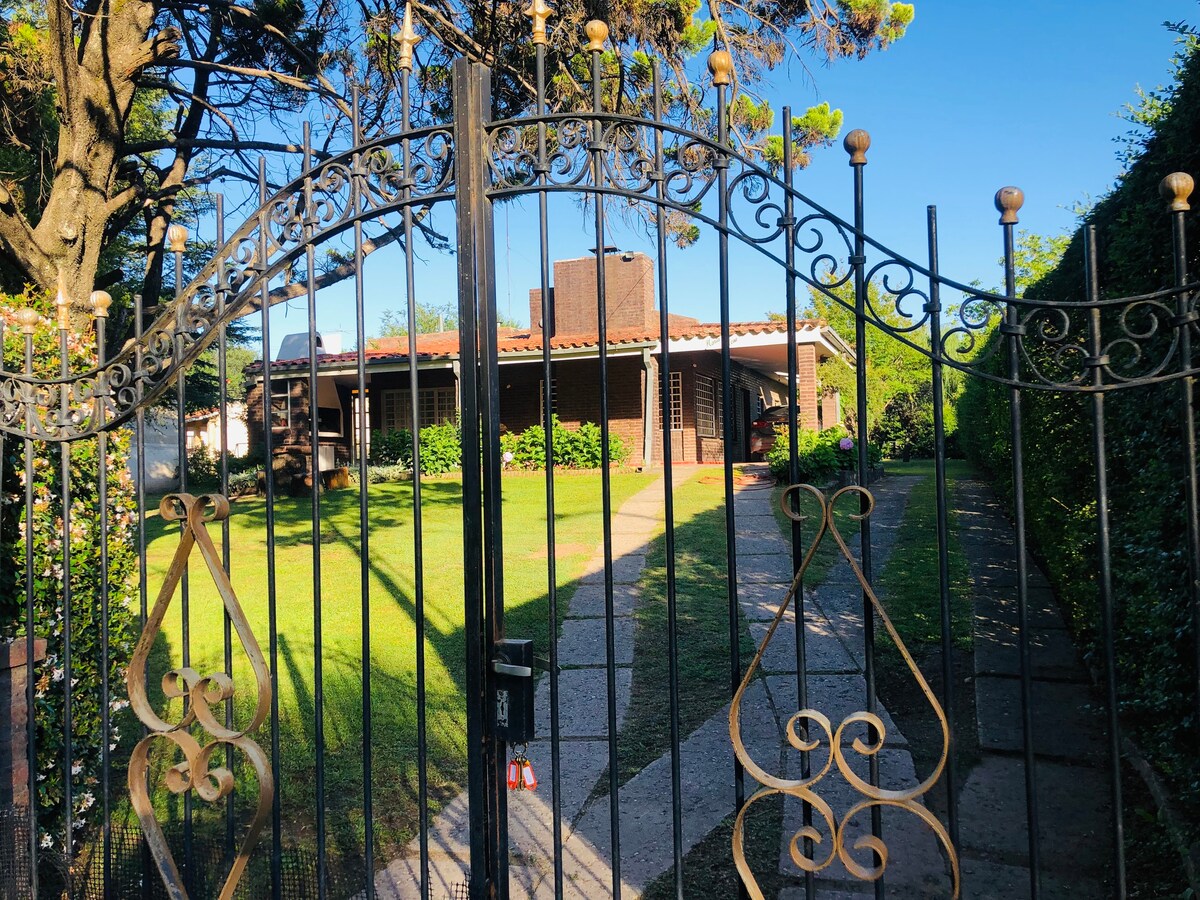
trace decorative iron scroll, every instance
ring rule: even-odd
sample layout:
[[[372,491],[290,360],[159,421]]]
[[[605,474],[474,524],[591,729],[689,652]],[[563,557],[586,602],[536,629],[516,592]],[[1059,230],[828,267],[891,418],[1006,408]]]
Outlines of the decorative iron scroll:
[[[170,792],[182,795],[193,789],[206,801],[215,802],[227,797],[234,789],[234,773],[223,766],[212,766],[217,749],[225,745],[240,750],[254,769],[258,784],[258,805],[220,893],[221,900],[232,898],[268,817],[275,792],[271,767],[261,747],[249,736],[263,724],[270,711],[272,692],[269,669],[221,562],[220,555],[207,530],[207,522],[226,520],[230,512],[227,498],[214,494],[195,496],[181,492],[163,497],[159,511],[166,521],[182,521],[183,533],[165,580],[135,650],[126,678],[131,707],[150,733],[135,746],[127,775],[132,804],[171,900],[187,900],[187,892],[155,815],[149,789],[151,744],[160,739],[174,744],[186,759],[167,769],[164,779]],[[236,689],[231,677],[223,671],[203,676],[191,668],[176,668],[163,675],[162,690],[167,699],[187,698],[186,711],[179,722],[172,724],[159,717],[149,702],[146,686],[146,662],[194,546],[198,546],[255,675],[257,700],[251,722],[240,731],[226,727],[214,716],[213,707],[232,700]],[[192,725],[199,725],[207,742],[202,744],[192,733]]]
[[[738,758],[747,773],[763,786],[746,801],[734,823],[732,846],[736,867],[753,900],[766,900],[745,857],[744,840],[745,817],[750,808],[760,800],[780,794],[796,797],[808,803],[822,822],[829,839],[827,852],[806,855],[805,842],[811,840],[814,850],[824,844],[826,835],[817,824],[803,826],[789,841],[791,859],[802,871],[817,873],[839,859],[854,878],[872,882],[883,876],[888,860],[888,849],[882,838],[868,833],[847,846],[847,828],[858,814],[876,807],[892,807],[911,813],[927,825],[941,843],[951,864],[954,899],[960,897],[960,872],[956,853],[945,826],[919,801],[939,780],[948,759],[950,738],[947,720],[942,708],[904,644],[849,549],[834,520],[834,510],[842,495],[853,494],[866,501],[866,510],[850,516],[858,522],[870,516],[876,502],[868,489],[853,485],[838,490],[828,500],[819,489],[803,484],[790,486],[781,499],[784,513],[798,521],[805,518],[790,509],[790,495],[804,490],[816,498],[821,509],[816,534],[791,585],[734,696],[729,713],[730,737]],[[900,790],[886,790],[864,780],[852,769],[842,742],[846,728],[865,724],[876,736],[870,743],[857,736],[849,746],[860,756],[868,759],[883,749],[888,734],[880,716],[864,711],[852,713],[836,726],[819,709],[801,709],[786,722],[788,744],[799,752],[820,751],[823,741],[828,743],[828,756],[809,778],[787,779],[771,774],[752,758],[740,736],[741,701],[817,550],[827,533],[831,533],[937,718],[942,732],[942,750],[933,772],[917,786]],[[840,817],[817,791],[835,763],[845,779],[863,798]],[[854,850],[871,852],[879,859],[876,865],[865,865],[851,856]],[[824,736],[809,736],[814,725]]]

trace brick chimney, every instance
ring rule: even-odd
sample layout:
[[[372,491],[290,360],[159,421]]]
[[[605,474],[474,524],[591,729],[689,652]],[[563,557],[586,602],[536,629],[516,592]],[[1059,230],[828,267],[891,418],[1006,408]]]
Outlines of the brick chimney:
[[[636,328],[651,331],[657,327],[658,317],[655,307],[654,262],[644,253],[611,251],[604,254],[608,329]],[[596,334],[598,327],[598,297],[596,273],[596,259],[594,255],[582,258],[556,261],[553,267],[553,284],[551,296],[554,323],[553,334],[563,335]],[[540,330],[542,315],[541,289],[530,290],[530,320],[534,334]]]

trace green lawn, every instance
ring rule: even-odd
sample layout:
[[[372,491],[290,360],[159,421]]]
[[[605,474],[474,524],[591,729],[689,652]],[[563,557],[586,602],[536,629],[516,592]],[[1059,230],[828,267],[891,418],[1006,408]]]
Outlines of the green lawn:
[[[417,784],[416,644],[412,484],[402,483],[370,486],[370,618],[375,821],[381,852],[404,844],[415,833]],[[349,861],[361,848],[363,776],[361,760],[363,730],[359,516],[357,490],[326,493],[321,502],[322,618],[326,788],[330,853]],[[454,796],[465,779],[465,727],[461,484],[457,479],[427,479],[422,485],[429,781],[435,802]],[[282,768],[280,785],[287,842],[306,843],[314,823],[314,633],[310,501],[282,498],[276,502],[276,580]],[[504,543],[507,634],[533,639],[540,653],[547,646],[547,580],[544,477],[512,473],[504,478]],[[584,564],[602,538],[600,476],[592,473],[556,476],[557,581],[563,610]],[[230,521],[233,583],[265,655],[269,651],[265,501],[249,497],[235,501]],[[203,674],[223,667],[222,610],[198,552],[191,566],[191,665]],[[176,543],[177,527],[155,517],[149,521],[148,583],[161,584]],[[181,606],[177,595],[164,625],[165,644],[152,662],[149,684],[156,685],[164,669],[181,663]],[[649,475],[621,471],[612,476],[613,509],[653,480]],[[243,722],[254,682],[235,639],[234,675]],[[269,725],[257,737],[269,749]],[[168,802],[163,814],[174,817],[179,811]]]

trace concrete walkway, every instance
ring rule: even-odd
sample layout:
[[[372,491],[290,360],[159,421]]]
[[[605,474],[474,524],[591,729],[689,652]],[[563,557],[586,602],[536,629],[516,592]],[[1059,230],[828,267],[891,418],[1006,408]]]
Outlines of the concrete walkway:
[[[953,499],[974,589],[975,684],[980,762],[970,773],[960,796],[961,856],[964,873],[964,896],[986,900],[1016,900],[1030,896],[1027,823],[1020,696],[1014,531],[987,484],[971,480],[953,484]],[[1028,567],[1034,741],[1043,897],[1052,898],[1110,897],[1105,878],[1111,863],[1111,811],[1102,707],[1063,623],[1046,577],[1031,558]]]

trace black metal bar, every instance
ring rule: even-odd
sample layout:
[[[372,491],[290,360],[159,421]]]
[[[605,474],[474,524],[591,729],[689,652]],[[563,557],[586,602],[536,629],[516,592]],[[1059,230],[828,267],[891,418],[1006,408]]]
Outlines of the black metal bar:
[[[948,828],[951,843],[956,851],[959,843],[958,799],[954,691],[954,649],[949,568],[949,536],[945,436],[941,317],[937,222],[936,206],[927,206],[927,227],[930,279],[927,312],[929,316],[932,359],[933,418],[935,435],[934,449],[939,585],[943,691],[942,700],[949,736],[949,743],[945,774]]]
[[[419,371],[417,347],[417,310],[413,248],[413,218],[411,206],[406,205],[403,212],[406,296],[407,300],[410,413],[412,432],[414,567],[414,611],[416,632],[415,643],[418,765],[419,852],[421,891],[424,900],[430,898],[429,867],[429,823],[426,670],[425,646],[426,638],[421,467],[421,454],[419,388]],[[406,198],[411,198],[411,143],[405,139],[403,146],[404,190]],[[411,90],[409,72],[402,80],[402,114],[406,128],[411,116]]]
[[[60,488],[62,531],[63,612],[62,631],[62,662],[64,689],[64,708],[63,712],[64,732],[63,750],[64,780],[64,852],[67,865],[66,882],[68,895],[72,894],[74,881],[73,762],[73,698],[72,607],[73,599],[71,561],[71,483],[70,462],[72,443],[64,440],[60,445]],[[67,301],[60,292],[58,330],[59,342],[60,376],[65,380],[69,375],[68,322],[64,308]],[[70,387],[64,382],[60,391],[60,403],[64,418],[69,407]],[[31,531],[26,539],[33,540]]]
[[[365,331],[364,248],[362,221],[356,220],[353,233],[354,249],[354,285],[355,291],[357,403],[355,408],[356,446],[358,474],[361,636],[360,641],[361,656],[362,742],[365,900],[375,900],[373,788],[373,744],[371,680],[371,573],[369,516],[367,388],[365,354],[367,336]],[[361,154],[355,154],[352,164],[353,204],[356,214],[362,211],[366,177]],[[360,95],[356,84],[352,96],[352,129],[354,146],[361,144]],[[426,869],[423,863],[421,876],[423,896]],[[418,480],[414,473],[414,490]],[[408,170],[407,160],[403,171]],[[426,824],[422,817],[421,828]]]
[[[866,339],[868,286],[865,275],[864,189],[865,147],[863,152],[850,156],[854,179],[854,255],[853,259],[855,300],[856,415],[858,480],[860,485],[866,486],[869,464],[868,447],[869,443],[866,359],[867,350]],[[875,678],[875,614],[869,595],[863,590],[864,653],[867,711],[877,715],[878,707]],[[860,522],[861,570],[869,585],[873,580],[871,530],[871,520],[865,514]],[[882,833],[881,807],[873,806],[871,810],[872,835],[878,838]],[[876,754],[869,758],[869,781],[872,786],[879,786],[879,763]],[[885,884],[882,876],[873,883],[876,898],[885,897]],[[870,505],[865,493],[860,498],[860,512],[866,514]],[[878,739],[874,728],[868,728],[870,743]],[[846,138],[849,149],[853,133]]]
[[[659,385],[663,456],[667,628],[669,713],[671,745],[670,750],[672,815],[673,871],[676,900],[683,900],[684,857],[682,823],[681,729],[679,688],[677,579],[675,534],[671,389],[669,287],[667,272],[667,225],[662,202],[666,197],[665,156],[662,132],[655,128],[654,150],[657,205],[655,227],[657,242],[656,264],[658,279],[660,345]],[[663,117],[660,64],[656,59],[653,70],[654,121],[661,121]]]
[[[715,154],[713,163],[717,176],[720,231],[718,235],[718,266],[720,322],[721,327],[720,348],[722,397],[721,402],[723,449],[724,501],[726,542],[729,660],[730,692],[732,697],[738,691],[742,677],[740,638],[740,614],[737,577],[736,518],[733,465],[736,454],[734,407],[735,396],[732,381],[730,291],[728,226],[729,222],[728,183],[728,82],[717,81],[717,143],[721,149]],[[740,812],[745,802],[744,770],[740,760],[735,756],[733,760],[735,812]],[[739,898],[748,896],[744,883],[739,878],[738,885]]]
[[[30,897],[39,897],[39,840],[38,813],[40,806],[37,775],[39,769],[37,753],[37,718],[35,702],[35,674],[34,669],[36,628],[34,535],[35,531],[33,479],[28,474],[35,471],[34,444],[30,437],[24,440],[24,459],[26,476],[24,480],[26,660],[27,671],[26,688],[26,727],[29,804]],[[33,326],[24,326],[22,330],[24,338],[24,374],[31,377],[33,373]],[[28,406],[26,416],[26,435],[34,434],[34,414],[32,406]]]
[[[782,228],[785,245],[785,287],[788,345],[787,352],[789,461],[788,466],[789,486],[799,483],[798,441],[799,419],[798,398],[797,317],[797,288],[795,271],[796,241],[796,227],[794,185],[794,147],[792,133],[792,112],[790,106],[784,106],[782,115],[784,184]],[[795,654],[797,666],[797,709],[808,709],[805,608],[804,584],[802,579],[794,594]],[[798,572],[804,556],[802,525],[798,518],[791,518],[791,547],[793,571]],[[804,875],[806,900],[814,900],[816,889],[815,874],[807,870]],[[800,753],[801,778],[811,778],[811,755],[807,750]],[[802,822],[805,827],[812,826],[812,804],[806,800],[802,800]],[[811,858],[814,848],[811,838],[804,838],[804,853]],[[799,512],[798,493],[793,493],[792,512]]]
[[[148,610],[146,511],[145,480],[145,406],[141,401],[143,388],[139,386],[139,401],[135,417],[134,437],[137,460],[135,478],[137,517],[138,586],[139,598],[139,633],[145,626]],[[141,372],[143,365],[143,353],[142,340],[144,311],[142,294],[134,294],[134,307],[135,367]],[[154,872],[154,862],[144,835],[139,832],[139,853],[143,872]],[[141,895],[144,900],[151,898],[154,880],[150,878],[141,878]],[[145,737],[149,729],[142,723],[140,727],[141,736]]]
[[[186,494],[188,488],[188,476],[185,371],[180,367],[176,377],[176,412],[179,491]],[[184,857],[181,874],[185,884],[190,889],[194,889],[192,877],[194,859],[193,832],[193,803],[192,790],[183,794],[184,819],[183,828]],[[181,653],[183,667],[188,668],[191,664],[190,633],[190,591],[188,567],[186,563],[179,583],[181,620]],[[183,246],[171,246],[174,263],[174,296],[178,302],[183,292]],[[177,358],[183,354],[183,335],[186,327],[183,318],[183,307],[179,305],[176,320],[175,346]],[[183,699],[184,710],[189,709],[189,698],[185,695]],[[180,520],[180,540],[184,534],[185,524]]]
[[[1119,707],[1115,637],[1114,601],[1113,597],[1104,393],[1098,392],[1091,395],[1091,402],[1097,507],[1097,548],[1099,567],[1098,581],[1101,617],[1101,634],[1104,651],[1104,671],[1113,838],[1113,896],[1119,900],[1127,896],[1124,842]],[[1095,226],[1089,223],[1084,230],[1087,301],[1096,301],[1100,295]],[[1089,310],[1089,352],[1093,383],[1098,386],[1102,383],[1101,362],[1103,343],[1099,308]]]
[[[1031,900],[1040,897],[1040,840],[1039,836],[1032,712],[1032,665],[1029,630],[1027,554],[1021,399],[1020,387],[1014,386],[1010,390],[1010,420],[1013,462],[1013,494],[1016,535],[1016,562],[1018,581],[1018,612],[1021,709],[1028,834]],[[1016,189],[1006,188],[996,194],[996,207],[1002,214],[1001,222],[1004,238],[1005,293],[1010,298],[1016,297],[1015,252],[1014,228],[1017,222],[1016,212],[1024,196]],[[1018,307],[1010,301],[1007,305],[1001,332],[1007,337],[1009,374],[1014,383],[1019,375],[1021,339],[1025,332]]]
[[[220,494],[228,499],[229,493],[228,388],[228,343],[227,326],[223,324],[219,327],[217,352],[218,386],[219,468]],[[235,852],[236,813],[233,792],[226,798],[224,842],[226,858],[232,859]],[[225,674],[232,680],[233,674],[232,621],[228,611],[223,609],[223,641]],[[231,522],[227,517],[221,521],[222,547],[222,564],[227,574],[232,576],[231,559]],[[223,247],[225,242],[223,193],[214,195],[216,226],[216,246]],[[227,292],[223,276],[218,281],[216,300],[219,318],[224,319]],[[232,698],[225,701],[224,715],[226,728],[232,730],[234,711]],[[233,745],[227,744],[225,750],[225,765],[230,772],[234,772],[235,758]]]
[[[453,67],[454,144],[455,148],[460,357],[460,378],[463,481],[464,613],[466,687],[468,788],[470,811],[469,834],[471,864],[469,890],[472,900],[483,900],[491,886],[492,856],[489,845],[489,774],[485,727],[488,718],[485,676],[482,565],[481,550],[483,543],[481,445],[476,297],[478,292],[475,252],[477,221],[483,203],[482,190],[483,111],[474,65],[465,59],[457,59]]]
[[[321,542],[321,489],[318,375],[318,337],[316,328],[315,251],[315,211],[313,207],[311,124],[305,121],[303,127],[304,169],[310,173],[304,182],[303,224],[305,236],[306,286],[308,333],[308,373],[310,458],[309,463],[312,559],[314,683],[313,695],[314,711],[316,835],[318,897],[324,900],[328,891],[328,879],[326,849],[325,747],[324,720],[322,563]]]
[[[103,895],[106,899],[114,894],[111,876],[112,853],[111,834],[110,773],[111,766],[109,745],[111,732],[110,711],[111,692],[110,679],[109,628],[109,539],[108,464],[107,431],[101,430],[97,436],[97,456],[98,476],[97,497],[100,540],[100,582],[99,587],[101,696],[100,700],[102,836],[102,873]],[[103,366],[107,360],[106,335],[107,311],[107,306],[94,318],[98,365]],[[103,421],[105,400],[108,395],[106,388],[100,387],[97,392],[96,410],[98,418]],[[93,304],[93,313],[99,309]]]
[[[608,769],[610,818],[612,895],[617,900],[621,897],[619,767],[617,737],[615,626],[610,455],[610,436],[608,390],[607,317],[605,255],[605,216],[602,194],[594,193],[595,212],[599,394],[601,445],[602,536],[604,564],[606,678],[607,686]],[[591,154],[593,188],[601,188],[604,181],[604,156],[606,151],[601,121],[594,118],[591,124]],[[593,113],[603,113],[602,70],[602,49],[592,49],[591,68]]]
[[[554,372],[551,342],[555,330],[551,288],[550,252],[548,228],[548,195],[543,189],[538,193],[542,338],[542,399],[545,442],[545,480],[547,544],[548,637],[551,762],[551,796],[554,890],[555,900],[562,900],[564,888],[562,817],[561,750],[558,638],[559,617],[557,587],[555,496],[554,471]],[[538,40],[536,47],[537,116],[546,113],[545,70],[546,43]],[[546,185],[548,169],[546,124],[539,121],[537,167],[539,184]]]
[[[1192,613],[1196,686],[1195,703],[1196,735],[1200,739],[1200,477],[1197,470],[1197,447],[1195,417],[1195,378],[1187,375],[1181,381],[1182,418],[1186,471],[1185,488],[1187,512],[1187,535],[1189,555],[1189,597]],[[1184,289],[1188,282],[1186,227],[1187,198],[1187,193],[1171,204],[1171,216],[1174,282],[1177,289],[1176,313],[1180,322],[1179,333],[1182,366],[1186,371],[1192,368],[1192,328],[1198,314],[1191,306],[1191,297]]]
[[[271,762],[275,788],[272,806],[272,838],[271,861],[272,900],[282,900],[282,784],[279,707],[278,625],[276,579],[275,502],[275,477],[273,461],[273,391],[271,373],[270,314],[271,303],[269,282],[264,278],[260,294],[261,340],[263,364],[263,428],[264,480],[266,531],[266,567],[270,669],[272,685],[271,710]],[[270,250],[268,231],[270,219],[265,210],[267,197],[266,160],[260,155],[258,162],[259,211],[258,216],[258,265],[265,270]]]

